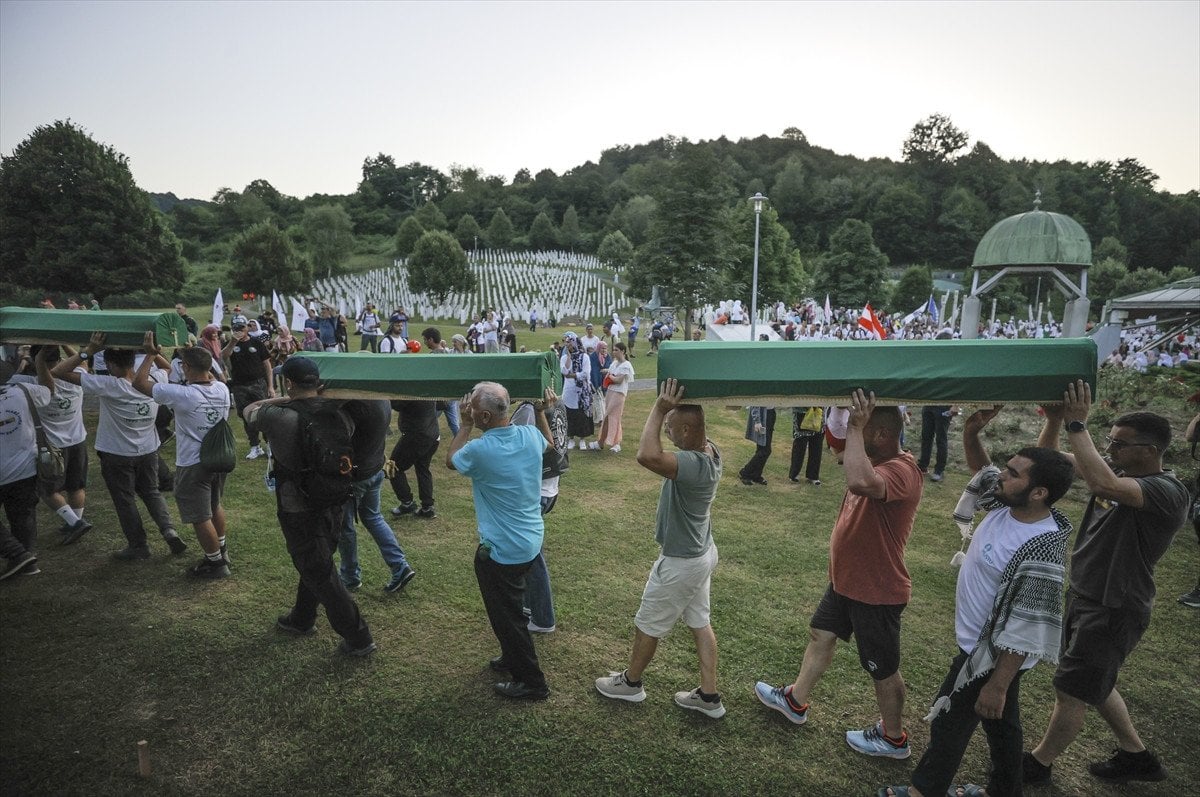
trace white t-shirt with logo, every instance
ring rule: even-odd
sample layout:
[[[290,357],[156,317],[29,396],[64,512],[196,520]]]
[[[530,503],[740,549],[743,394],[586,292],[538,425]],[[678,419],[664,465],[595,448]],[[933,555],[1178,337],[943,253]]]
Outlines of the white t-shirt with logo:
[[[77,368],[81,376],[82,389],[85,395],[95,395],[99,400],[99,417],[95,441],[95,451],[123,456],[140,456],[156,451],[160,443],[155,424],[158,406],[151,398],[138,391],[126,379],[110,375],[93,375]],[[148,375],[153,382],[161,384],[167,382],[167,371],[153,368]]]
[[[38,409],[46,436],[50,444],[59,448],[64,448],[82,443],[86,438],[86,431],[83,421],[83,394],[81,386],[59,379],[54,379],[55,389],[49,404]],[[36,378],[28,375],[14,375],[10,381],[36,385],[40,384]]]
[[[958,576],[956,595],[955,631],[957,643],[961,649],[969,653],[974,649],[984,626],[991,616],[1002,573],[1020,547],[1034,537],[1057,530],[1057,525],[1053,517],[1049,516],[1033,523],[1024,523],[1012,517],[1010,508],[1002,507],[987,514],[975,531]],[[1021,669],[1028,669],[1036,664],[1036,659],[1028,658]]]
[[[215,380],[205,384],[176,385],[172,384],[155,384],[152,389],[154,401],[170,408],[175,412],[176,446],[176,465],[180,467],[196,465],[200,463],[200,447],[205,434],[221,419],[228,419],[230,408],[230,392],[224,383]]]
[[[0,386],[0,485],[5,485],[33,477],[36,473],[37,439],[35,425],[29,411],[29,398],[38,412],[50,403],[52,397],[48,389],[37,384],[20,386],[8,383]]]

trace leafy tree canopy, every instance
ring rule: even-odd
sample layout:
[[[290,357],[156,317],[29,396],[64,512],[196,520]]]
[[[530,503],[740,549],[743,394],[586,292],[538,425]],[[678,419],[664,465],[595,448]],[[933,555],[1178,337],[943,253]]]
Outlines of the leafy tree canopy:
[[[272,290],[288,293],[299,293],[308,290],[312,281],[312,265],[299,254],[292,240],[272,223],[263,222],[248,229],[234,240],[231,253],[233,268],[230,275],[238,287],[264,295]]]
[[[528,238],[530,247],[535,250],[548,250],[556,248],[558,241],[558,234],[549,218],[544,212],[538,214],[534,219],[530,227]]]
[[[514,230],[512,222],[502,208],[498,208],[492,216],[487,229],[486,238],[490,247],[500,249],[509,248],[512,244],[514,236]]]
[[[180,243],[143,191],[136,186],[124,155],[97,141],[69,120],[37,127],[0,165],[0,280],[24,288],[55,289],[93,295],[102,302],[110,295],[128,293],[151,285],[177,291],[185,279]]]
[[[628,267],[632,260],[634,248],[629,240],[619,229],[606,235],[602,241],[598,250],[599,259],[617,271],[623,271]]]
[[[395,250],[398,257],[406,258],[410,256],[417,242],[426,230],[415,216],[409,216],[400,224],[395,237]]]
[[[454,236],[463,249],[474,249],[478,245],[479,239],[483,238],[483,232],[473,216],[469,214],[464,214],[460,219],[456,226]]]
[[[912,129],[902,148],[902,154],[905,161],[911,163],[944,163],[953,160],[956,153],[965,148],[969,140],[968,134],[957,128],[947,116],[935,113],[918,122]]]
[[[436,303],[441,303],[451,292],[471,292],[475,288],[476,280],[474,273],[469,269],[466,255],[458,241],[448,233],[440,230],[434,230],[422,234],[408,260],[409,284],[413,292],[424,293]]]
[[[829,294],[834,305],[861,306],[870,301],[878,301],[882,283],[889,260],[875,244],[870,224],[857,219],[847,219],[831,236],[829,253],[821,258],[815,285],[817,295]]]
[[[893,291],[888,308],[896,312],[910,312],[926,302],[933,291],[931,270],[928,266],[914,265],[905,270]]]
[[[339,204],[308,208],[304,213],[301,226],[303,231],[309,258],[316,273],[323,273],[327,279],[340,271],[341,267],[353,249],[354,239],[352,222],[344,207]]]

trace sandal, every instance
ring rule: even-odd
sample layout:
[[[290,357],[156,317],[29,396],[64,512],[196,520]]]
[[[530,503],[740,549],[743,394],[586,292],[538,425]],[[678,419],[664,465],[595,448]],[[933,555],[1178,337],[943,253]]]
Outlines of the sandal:
[[[986,793],[985,788],[974,784],[969,784],[957,785],[951,785],[947,792],[947,797],[985,797]]]
[[[908,786],[886,786],[888,787],[883,787],[878,790],[876,797],[909,797],[910,794]],[[890,790],[891,795],[888,794]]]

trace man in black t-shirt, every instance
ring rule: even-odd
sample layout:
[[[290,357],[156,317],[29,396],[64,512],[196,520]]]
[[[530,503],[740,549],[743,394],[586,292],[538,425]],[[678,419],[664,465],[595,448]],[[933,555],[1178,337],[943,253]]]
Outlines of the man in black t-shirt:
[[[1064,421],[1076,468],[1092,493],[1071,555],[1070,583],[1064,615],[1062,655],[1054,679],[1056,698],[1051,721],[1040,743],[1023,760],[1023,782],[1033,785],[1049,783],[1052,762],[1068,747],[1081,730],[1088,705],[1095,707],[1115,734],[1119,749],[1111,759],[1089,765],[1089,772],[1103,780],[1122,783],[1132,780],[1161,781],[1168,774],[1139,737],[1116,685],[1118,672],[1148,626],[1155,593],[1154,568],[1184,521],[1188,498],[1187,488],[1169,471],[1163,470],[1163,455],[1172,437],[1168,420],[1151,412],[1134,412],[1117,418],[1107,436],[1108,463],[1096,448],[1086,426],[1092,400],[1090,387],[1081,380],[1068,386],[1062,405],[1045,407],[1046,421],[1038,445],[1056,449]]]
[[[235,321],[231,328],[232,334],[229,342],[221,352],[229,367],[228,372],[230,376],[228,386],[236,404],[238,414],[242,415],[247,407],[255,402],[275,396],[274,383],[269,346],[264,340],[251,337],[246,322]],[[251,448],[245,459],[254,460],[264,455],[266,451],[259,445],[260,439],[259,432],[250,424],[246,422],[245,427]]]

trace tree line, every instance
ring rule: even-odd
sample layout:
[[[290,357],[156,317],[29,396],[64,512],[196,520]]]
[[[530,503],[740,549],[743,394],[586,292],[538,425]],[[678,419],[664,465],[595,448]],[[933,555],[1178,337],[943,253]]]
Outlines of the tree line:
[[[902,159],[860,159],[814,145],[794,126],[777,137],[692,142],[670,136],[636,146],[618,145],[566,173],[520,169],[511,180],[455,164],[447,174],[417,161],[403,165],[384,152],[364,159],[357,189],[349,195],[286,196],[260,178],[238,191],[223,187],[209,200],[142,194],[134,185],[123,156],[68,121],[39,128],[0,165],[0,233],[5,267],[0,292],[71,284],[100,296],[126,294],[150,284],[164,290],[204,292],[214,284],[233,284],[245,290],[303,290],[315,278],[337,273],[355,260],[412,255],[423,235],[439,232],[439,251],[452,242],[459,248],[564,249],[593,252],[618,270],[634,295],[648,297],[652,285],[666,286],[673,302],[683,306],[724,298],[749,300],[755,216],[747,197],[760,192],[769,198],[762,209],[759,260],[759,303],[813,294],[847,306],[867,301],[903,309],[917,293],[929,294],[934,274],[968,274],[975,245],[999,219],[1030,210],[1039,191],[1042,209],[1072,216],[1094,241],[1091,295],[1097,301],[1200,271],[1200,194],[1156,191],[1157,176],[1135,159],[1091,162],[1005,160],[936,113],[916,123],[900,148]],[[95,180],[108,191],[50,192],[39,177],[48,166],[58,180]],[[1031,280],[1015,281],[997,294],[1002,309],[1012,310],[1033,299]],[[97,224],[96,214],[127,226],[96,242],[85,233]],[[116,273],[93,264],[107,252],[131,252]],[[79,156],[83,165],[67,167],[53,161]],[[74,207],[85,200],[103,209]]]

